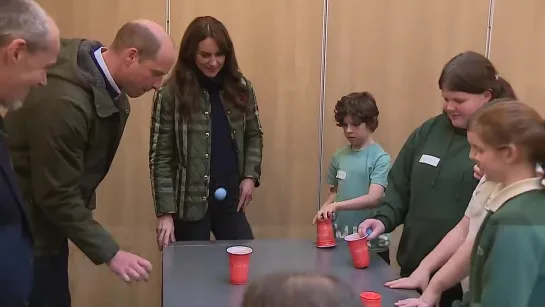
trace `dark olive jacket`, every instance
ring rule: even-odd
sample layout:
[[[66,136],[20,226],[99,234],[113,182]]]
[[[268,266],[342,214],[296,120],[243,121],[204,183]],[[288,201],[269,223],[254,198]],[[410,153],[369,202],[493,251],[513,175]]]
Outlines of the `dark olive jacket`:
[[[57,64],[48,70],[48,86],[32,90],[21,109],[8,115],[5,119],[5,126],[14,168],[19,178],[25,204],[29,214],[30,225],[35,241],[37,255],[57,254],[64,240],[68,237],[94,264],[101,264],[110,260],[119,249],[113,238],[92,216],[92,211],[95,207],[95,190],[108,171],[123,133],[130,109],[127,97],[123,94],[114,101],[106,90],[105,81],[92,57],[92,51],[101,45],[97,42],[78,39],[63,39]]]
[[[175,94],[171,85],[167,84],[154,96],[151,124],[149,160],[153,195],[156,215],[175,214],[180,218],[187,221],[194,221],[202,219],[208,208],[209,185],[211,145],[211,108],[209,93],[204,89],[197,103],[198,111],[193,112],[191,120],[187,120],[181,115],[179,99]],[[236,108],[226,100],[222,99],[231,131],[231,136],[235,146],[238,159],[238,171],[242,178],[254,178],[257,188],[260,184],[263,149],[263,131],[259,116],[259,110],[254,90],[250,81],[243,77],[241,81],[248,91],[247,102],[248,108],[243,111]],[[199,131],[191,137],[195,142],[189,143],[192,131]]]

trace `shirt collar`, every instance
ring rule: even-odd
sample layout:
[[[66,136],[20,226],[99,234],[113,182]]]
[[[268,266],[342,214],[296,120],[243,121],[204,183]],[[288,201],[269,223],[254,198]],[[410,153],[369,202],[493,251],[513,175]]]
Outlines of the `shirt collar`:
[[[500,208],[509,200],[519,195],[532,190],[538,190],[544,188],[542,184],[542,178],[540,177],[538,178],[533,178],[522,180],[505,187],[503,185],[499,184],[494,190],[491,194],[489,200],[485,206],[486,210],[489,211],[496,212]]]
[[[94,56],[100,68],[104,74],[111,87],[116,91],[117,95],[116,99],[121,95],[121,91],[111,75],[111,74],[103,58],[102,53],[105,49],[104,47],[98,49],[94,52]]]

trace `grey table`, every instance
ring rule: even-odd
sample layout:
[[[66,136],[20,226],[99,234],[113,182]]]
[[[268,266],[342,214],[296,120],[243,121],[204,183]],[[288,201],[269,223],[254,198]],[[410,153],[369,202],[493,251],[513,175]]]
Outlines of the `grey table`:
[[[351,285],[355,292],[359,294],[363,291],[375,291],[382,294],[382,307],[391,307],[399,299],[419,296],[415,291],[397,290],[389,289],[383,286],[384,282],[399,277],[379,256],[371,252],[370,267],[363,269],[355,269],[352,265],[351,259],[346,242],[338,240],[338,244],[335,248],[322,249],[316,248],[311,240],[287,240],[221,241],[205,241],[177,242],[163,251],[163,307],[176,307],[181,306],[188,307],[199,306],[222,307],[240,307],[245,286],[237,286],[229,284],[229,272],[227,248],[234,245],[245,245],[254,248],[251,257],[249,280],[276,271],[309,271],[325,273],[334,275]]]

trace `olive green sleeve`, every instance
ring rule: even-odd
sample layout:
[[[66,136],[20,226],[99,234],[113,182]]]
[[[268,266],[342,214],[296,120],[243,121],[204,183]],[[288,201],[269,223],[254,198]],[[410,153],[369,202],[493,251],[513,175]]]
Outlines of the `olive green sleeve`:
[[[410,198],[411,174],[415,155],[415,151],[419,137],[421,128],[417,128],[407,139],[388,174],[387,179],[387,186],[384,197],[381,204],[376,209],[375,218],[379,220],[384,224],[386,233],[390,233],[398,226],[404,223],[408,211]]]
[[[175,199],[173,177],[174,179],[173,166],[173,160],[175,153],[174,106],[174,96],[168,94],[170,93],[164,88],[156,93],[153,100],[153,107],[151,119],[149,155],[149,163],[152,191],[156,215],[159,216],[177,212],[176,208]]]
[[[245,80],[247,84],[249,92],[248,97],[248,102],[249,106],[245,119],[246,121],[244,135],[244,172],[243,176],[247,178],[254,178],[256,185],[256,187],[260,185],[261,169],[263,150],[263,131],[259,115],[259,110],[255,93],[251,81]]]
[[[78,108],[69,98],[45,96],[39,102],[45,106],[32,111],[29,120],[32,124],[27,126],[27,132],[29,144],[33,197],[32,201],[57,228],[67,237],[95,264],[101,264],[110,260],[119,250],[118,246],[111,235],[93,218],[92,213],[86,206],[87,200],[83,199],[79,185],[84,169],[84,154],[87,143],[87,122],[84,111]]]

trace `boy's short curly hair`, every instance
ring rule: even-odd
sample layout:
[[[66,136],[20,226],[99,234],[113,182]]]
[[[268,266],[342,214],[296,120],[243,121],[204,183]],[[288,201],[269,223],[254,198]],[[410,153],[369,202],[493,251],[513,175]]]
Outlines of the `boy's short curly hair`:
[[[378,119],[379,111],[374,96],[370,93],[365,91],[363,92],[355,92],[342,97],[336,104],[334,112],[335,114],[335,119],[337,126],[342,127],[344,124],[344,120],[346,116],[350,116],[354,122],[354,124],[358,124],[365,123],[368,129],[373,133],[378,127]]]

